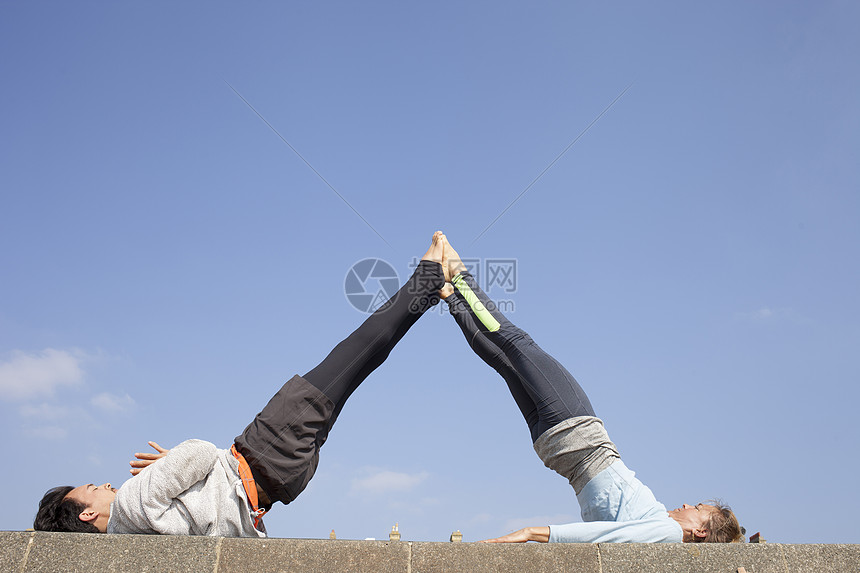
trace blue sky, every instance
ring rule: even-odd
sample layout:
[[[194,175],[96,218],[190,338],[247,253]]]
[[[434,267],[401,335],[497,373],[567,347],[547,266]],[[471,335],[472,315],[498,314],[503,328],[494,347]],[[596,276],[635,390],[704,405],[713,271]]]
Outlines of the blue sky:
[[[194,436],[226,447],[287,378],[307,371],[364,319],[344,295],[344,280],[353,264],[370,256],[388,261],[403,279],[435,229],[443,229],[465,257],[516,260],[516,292],[485,283],[491,295],[511,302],[509,315],[577,376],[628,464],[669,508],[720,496],[733,506],[747,531],[777,542],[859,542],[855,519],[860,503],[853,476],[857,474],[860,293],[860,113],[855,2],[812,3],[433,3],[4,3],[0,9],[0,134],[0,421],[9,460],[0,482],[8,497],[0,529],[30,528],[38,499],[52,485],[125,481],[129,457],[152,439],[167,447]],[[565,480],[542,467],[503,380],[471,354],[451,318],[436,311],[424,317],[349,401],[323,450],[317,476],[297,501],[265,518],[271,535],[282,537],[384,538],[396,521],[405,540],[444,540],[457,528],[469,542],[518,528],[579,520],[576,500]],[[366,221],[359,217],[229,89],[228,81]],[[623,96],[476,241],[477,237],[623,92]]]

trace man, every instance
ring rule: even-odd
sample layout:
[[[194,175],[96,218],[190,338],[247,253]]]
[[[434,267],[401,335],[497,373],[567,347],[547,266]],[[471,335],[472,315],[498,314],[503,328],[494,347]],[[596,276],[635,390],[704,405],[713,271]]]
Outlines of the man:
[[[277,501],[287,505],[303,491],[316,470],[320,448],[349,396],[372,371],[382,364],[393,348],[425,311],[438,301],[437,291],[446,283],[441,264],[443,249],[440,232],[436,232],[428,250],[405,285],[347,338],[338,344],[318,366],[303,376],[294,376],[275,395],[227,451],[200,440],[187,440],[169,451],[152,442],[158,454],[138,454],[132,473],[137,474],[116,490],[111,484],[55,487],[44,495],[33,525],[36,530],[123,533],[144,533],[265,537],[265,528],[260,517]]]

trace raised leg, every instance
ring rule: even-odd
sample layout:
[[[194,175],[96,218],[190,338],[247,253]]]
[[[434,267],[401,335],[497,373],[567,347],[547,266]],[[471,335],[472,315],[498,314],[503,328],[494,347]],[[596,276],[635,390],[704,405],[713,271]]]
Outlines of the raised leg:
[[[444,275],[441,264],[442,246],[440,233],[436,233],[430,248],[406,284],[388,301],[378,309],[352,334],[336,346],[322,362],[303,377],[295,376],[284,385],[235,441],[237,449],[247,460],[255,481],[271,501],[291,502],[306,486],[312,477],[318,464],[319,451],[345,402],[365,378],[384,361],[396,344],[425,311],[438,301],[436,293],[444,284]]]
[[[450,313],[457,323],[473,351],[487,364],[502,376],[506,383],[510,392],[528,425],[533,443],[539,436],[538,431],[538,411],[534,401],[529,394],[525,391],[524,382],[500,348],[490,341],[484,332],[481,332],[473,315],[469,310],[466,302],[460,297],[452,293],[444,299],[448,305]]]
[[[573,376],[557,361],[537,345],[529,335],[509,321],[498,309],[495,304],[480,288],[459,260],[459,257],[444,237],[446,255],[449,271],[454,275],[452,281],[454,292],[446,300],[455,297],[457,304],[453,312],[467,311],[471,323],[462,318],[457,320],[473,348],[480,348],[479,356],[503,375],[529,426],[533,441],[548,429],[565,420],[580,416],[594,416],[594,411],[585,393]],[[485,348],[480,336],[499,349],[506,360],[502,362],[495,351]],[[524,395],[530,398],[537,413],[535,418],[524,399]]]
[[[423,313],[439,300],[436,293],[444,282],[440,262],[421,260],[413,274],[395,295],[375,312],[347,338],[337,345],[321,363],[305,375],[305,379],[319,389],[335,403],[335,418],[348,398],[368,375],[383,363],[394,347]]]

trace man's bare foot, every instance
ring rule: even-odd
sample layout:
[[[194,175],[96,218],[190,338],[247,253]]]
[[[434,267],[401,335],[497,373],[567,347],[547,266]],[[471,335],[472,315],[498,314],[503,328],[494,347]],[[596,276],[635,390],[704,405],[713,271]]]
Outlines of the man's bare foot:
[[[443,244],[442,237],[444,237],[442,231],[436,231],[431,240],[431,245],[430,247],[421,260],[425,260],[440,263],[441,265],[443,258],[443,253],[444,249]]]
[[[449,270],[449,260],[450,254],[452,250],[448,244],[446,249],[446,245],[445,236],[446,235],[442,234],[439,241],[443,243],[443,252],[442,257],[441,264],[443,271],[444,278],[446,283],[450,283],[452,279],[452,276]],[[440,297],[442,292],[440,291]],[[444,296],[441,298],[445,298]]]
[[[451,280],[456,275],[467,270],[459,255],[453,248],[448,241],[447,237],[443,234],[441,234],[441,241],[444,245],[444,259],[446,260],[445,271],[446,280]]]
[[[454,287],[450,282],[446,282],[442,289],[438,291],[440,298],[444,300],[454,292]]]

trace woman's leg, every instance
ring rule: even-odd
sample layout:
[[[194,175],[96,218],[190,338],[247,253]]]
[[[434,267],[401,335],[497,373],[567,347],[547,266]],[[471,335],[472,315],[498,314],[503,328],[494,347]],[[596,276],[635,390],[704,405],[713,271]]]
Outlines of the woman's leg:
[[[464,320],[458,320],[462,330],[466,324],[468,335],[477,340],[478,336],[471,333],[471,328],[476,328],[493,345],[499,349],[507,360],[507,365],[496,360],[488,363],[495,368],[498,363],[504,371],[510,365],[516,376],[504,375],[515,399],[521,405],[523,393],[529,397],[537,410],[537,420],[533,423],[526,417],[534,441],[549,428],[568,419],[581,416],[594,416],[594,411],[585,393],[573,376],[557,361],[537,345],[529,335],[509,321],[481,289],[459,260],[459,256],[444,239],[449,268],[453,275],[454,297],[463,304],[456,308],[466,310],[472,320],[471,326]]]
[[[536,452],[545,465],[566,478],[578,495],[589,481],[620,459],[617,449],[605,431],[602,421],[595,417],[590,402],[581,387],[566,369],[542,349],[523,331],[515,326],[504,316],[465,270],[456,253],[444,239],[447,262],[455,292],[447,298],[458,297],[463,303],[462,308],[468,313],[471,323],[458,320],[468,337],[477,340],[481,335],[501,351],[516,376],[503,374],[515,398],[520,404],[519,392],[525,393],[532,401],[537,412],[537,421],[529,425]],[[477,329],[479,335],[472,334],[472,329]],[[495,367],[498,361],[489,363]]]
[[[236,448],[247,460],[255,480],[270,500],[287,504],[300,494],[312,477],[318,464],[319,450],[327,438],[328,432],[349,396],[368,375],[384,361],[394,346],[425,311],[437,302],[436,292],[445,284],[441,264],[442,246],[440,233],[436,233],[430,248],[408,281],[393,297],[370,316],[353,334],[336,346],[321,363],[304,377],[295,376],[284,385],[235,441]]]
[[[450,293],[444,299],[448,305],[450,313],[457,323],[473,351],[487,364],[499,373],[506,382],[509,390],[527,423],[533,442],[539,437],[538,410],[534,401],[525,390],[523,381],[501,349],[489,340],[485,333],[481,332],[473,315],[470,311],[466,302],[454,293]]]

